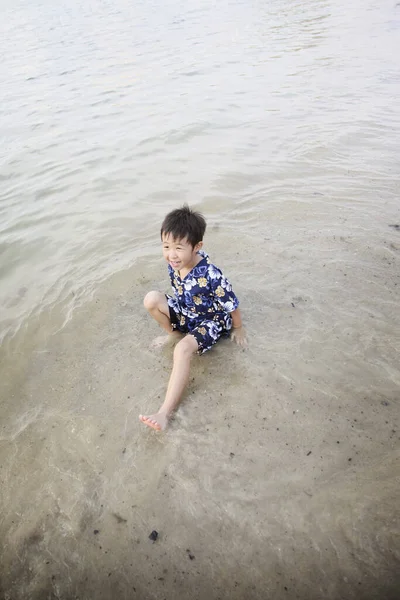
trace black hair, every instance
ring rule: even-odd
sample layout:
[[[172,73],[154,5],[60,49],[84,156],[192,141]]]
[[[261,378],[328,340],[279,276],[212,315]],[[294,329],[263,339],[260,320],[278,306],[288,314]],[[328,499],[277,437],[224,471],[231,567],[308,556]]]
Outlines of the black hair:
[[[175,240],[182,240],[187,239],[188,243],[194,248],[198,243],[202,241],[206,228],[206,222],[202,214],[192,210],[186,203],[182,208],[176,209],[167,214],[161,226],[161,240],[164,234],[165,235],[171,234]]]

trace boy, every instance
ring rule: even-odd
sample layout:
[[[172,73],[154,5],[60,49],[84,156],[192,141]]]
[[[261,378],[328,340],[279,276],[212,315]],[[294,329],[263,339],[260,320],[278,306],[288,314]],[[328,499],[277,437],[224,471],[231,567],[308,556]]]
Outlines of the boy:
[[[239,302],[232,290],[232,286],[219,269],[209,262],[208,255],[201,250],[206,226],[205,217],[186,206],[168,213],[161,226],[161,237],[164,257],[168,263],[168,269],[174,293],[174,298],[155,291],[148,292],[144,300],[144,305],[150,314],[168,334],[162,340],[168,340],[172,336],[180,339],[174,349],[173,367],[164,402],[157,413],[149,416],[138,416],[142,422],[156,430],[163,430],[167,425],[169,417],[178,404],[189,379],[190,362],[194,353],[204,354],[221,337],[230,336],[238,345],[246,346],[246,336],[238,306]]]

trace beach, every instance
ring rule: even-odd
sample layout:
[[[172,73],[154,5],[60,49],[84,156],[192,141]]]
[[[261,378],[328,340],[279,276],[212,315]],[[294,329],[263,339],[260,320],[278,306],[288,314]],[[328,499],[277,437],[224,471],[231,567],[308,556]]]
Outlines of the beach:
[[[25,1],[4,11],[1,45],[16,43],[0,70],[7,83],[7,109],[2,108],[0,126],[5,135],[0,172],[1,323],[0,372],[0,597],[6,600],[210,599],[395,600],[399,597],[400,370],[399,363],[400,328],[399,79],[396,62],[400,13],[394,3],[358,2],[346,11],[344,2],[233,2],[126,4],[122,0],[89,6],[40,3],[34,8]],[[158,434],[139,422],[138,415],[156,412],[164,396],[172,362],[172,348],[151,350],[151,341],[161,333],[142,305],[145,294],[153,288],[169,294],[167,267],[162,257],[159,230],[164,214],[185,202],[202,211],[208,222],[203,248],[233,283],[250,342],[245,351],[226,339],[193,361],[188,389],[168,429]]]

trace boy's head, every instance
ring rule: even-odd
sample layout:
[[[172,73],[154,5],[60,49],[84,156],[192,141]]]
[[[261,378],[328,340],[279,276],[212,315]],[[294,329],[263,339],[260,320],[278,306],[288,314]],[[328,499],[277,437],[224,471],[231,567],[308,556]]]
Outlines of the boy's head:
[[[206,222],[204,218],[201,214],[190,209],[188,205],[184,205],[182,208],[176,209],[167,214],[161,226],[161,240],[163,241],[171,236],[174,241],[186,241],[193,249],[202,242],[206,227]]]

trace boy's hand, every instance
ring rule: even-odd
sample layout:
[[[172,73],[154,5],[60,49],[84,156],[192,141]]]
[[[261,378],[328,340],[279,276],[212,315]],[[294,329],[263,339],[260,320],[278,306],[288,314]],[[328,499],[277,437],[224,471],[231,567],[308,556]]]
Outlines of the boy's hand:
[[[240,326],[241,327],[232,328],[231,333],[231,339],[237,344],[243,347],[247,347],[248,344],[247,339],[246,331],[244,327]]]

